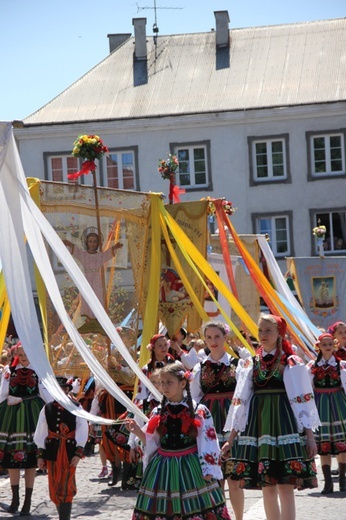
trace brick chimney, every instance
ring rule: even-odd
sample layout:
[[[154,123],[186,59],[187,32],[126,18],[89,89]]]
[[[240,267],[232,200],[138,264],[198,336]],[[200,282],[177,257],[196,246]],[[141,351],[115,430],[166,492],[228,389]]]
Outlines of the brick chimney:
[[[146,32],[146,18],[134,18],[132,21],[134,26],[135,40],[135,60],[146,60],[147,58]]]
[[[216,11],[214,12],[216,24],[216,33],[215,31],[216,48],[227,47],[229,46],[229,23],[230,21],[228,11]]]

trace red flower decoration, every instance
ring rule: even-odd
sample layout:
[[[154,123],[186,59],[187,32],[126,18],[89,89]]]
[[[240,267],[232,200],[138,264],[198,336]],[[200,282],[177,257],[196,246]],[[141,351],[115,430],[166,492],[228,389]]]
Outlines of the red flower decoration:
[[[214,457],[210,454],[205,454],[204,456],[204,460],[209,464],[212,465],[216,464],[215,463]]]
[[[217,438],[215,428],[213,427],[211,427],[207,429],[206,434],[209,439],[214,440]]]
[[[127,440],[125,436],[123,434],[120,434],[116,435],[115,439],[118,444],[126,444]]]
[[[13,460],[17,462],[22,462],[25,458],[25,452],[21,451],[16,451],[18,452],[14,452],[13,456]]]
[[[290,465],[291,469],[297,473],[301,473],[302,469],[302,465],[301,462],[297,461],[291,461]]]

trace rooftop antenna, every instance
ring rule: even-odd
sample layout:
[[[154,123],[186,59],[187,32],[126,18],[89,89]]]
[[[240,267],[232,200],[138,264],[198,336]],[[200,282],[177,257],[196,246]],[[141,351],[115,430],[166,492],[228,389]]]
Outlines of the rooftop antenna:
[[[168,6],[166,7],[157,7],[156,2],[156,0],[154,0],[154,6],[145,6],[141,7],[137,2],[137,13],[141,10],[145,10],[152,9],[154,10],[155,21],[153,25],[153,37],[154,45],[157,46],[157,41],[159,30],[157,22],[157,10],[160,9],[167,9],[171,10],[176,9],[184,9],[181,7]]]

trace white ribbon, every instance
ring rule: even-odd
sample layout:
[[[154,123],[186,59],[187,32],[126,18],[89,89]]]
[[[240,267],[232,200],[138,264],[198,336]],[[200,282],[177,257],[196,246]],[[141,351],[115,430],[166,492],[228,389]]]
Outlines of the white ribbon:
[[[0,137],[6,135],[4,148],[0,152],[0,253],[8,296],[16,329],[24,348],[36,371],[53,398],[74,414],[82,416],[95,422],[110,424],[112,420],[98,418],[74,406],[62,391],[57,383],[52,369],[44,352],[42,340],[33,300],[28,259],[24,240],[25,236],[50,297],[62,323],[75,346],[92,372],[102,383],[106,390],[129,410],[147,422],[146,417],[121,390],[103,368],[87,346],[66,312],[42,236],[43,235],[79,290],[108,336],[122,356],[138,377],[159,400],[162,396],[143,373],[131,356],[101,304],[83,274],[55,231],[30,197],[23,169],[11,129],[8,124],[0,126]]]

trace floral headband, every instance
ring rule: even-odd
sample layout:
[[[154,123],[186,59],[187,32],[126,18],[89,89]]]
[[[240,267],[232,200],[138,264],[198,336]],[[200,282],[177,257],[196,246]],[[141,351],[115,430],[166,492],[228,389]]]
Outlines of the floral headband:
[[[316,342],[316,345],[319,345],[324,338],[328,338],[334,340],[333,336],[331,335],[333,334],[327,333],[322,333],[318,338]]]
[[[193,376],[192,372],[188,370],[184,371],[185,370],[179,370],[181,371],[177,372],[177,375],[190,382],[191,381],[193,380]]]
[[[152,351],[155,344],[157,340],[161,338],[165,338],[166,336],[163,334],[155,334],[150,340],[149,344],[147,345],[147,349],[151,351]]]

